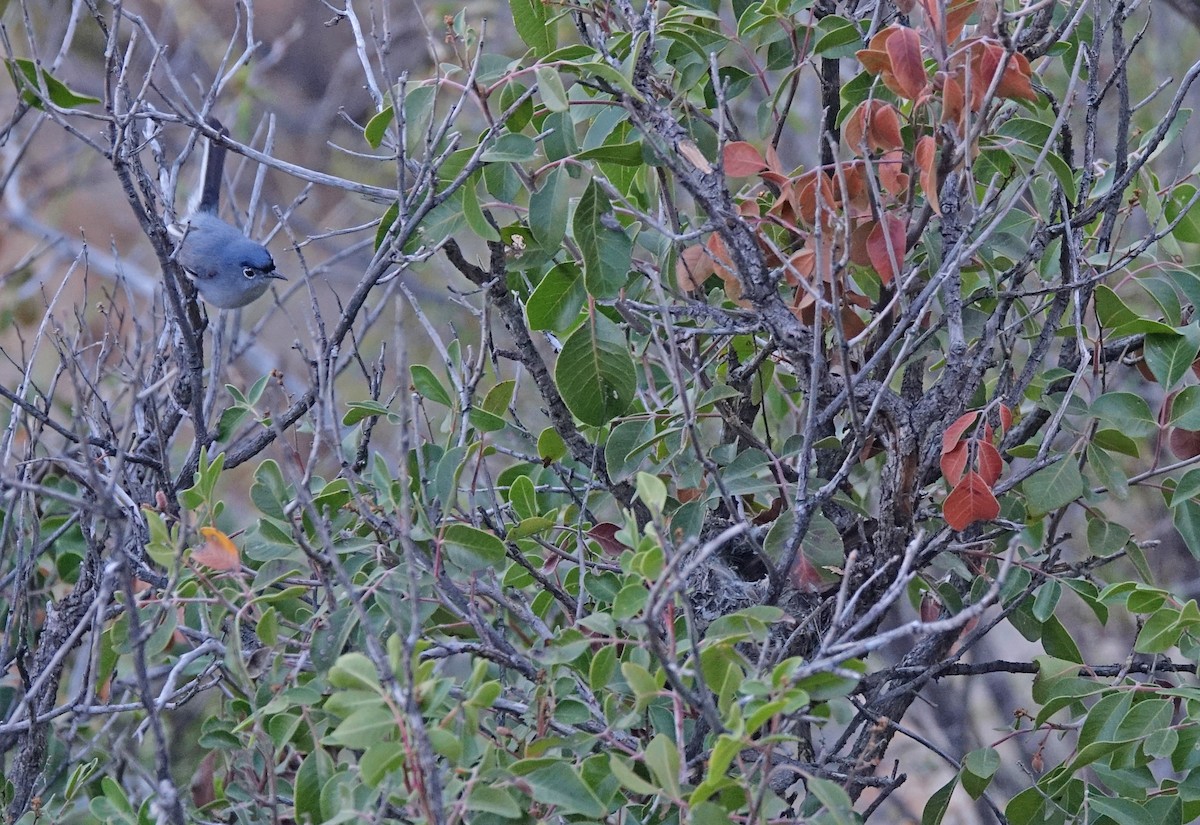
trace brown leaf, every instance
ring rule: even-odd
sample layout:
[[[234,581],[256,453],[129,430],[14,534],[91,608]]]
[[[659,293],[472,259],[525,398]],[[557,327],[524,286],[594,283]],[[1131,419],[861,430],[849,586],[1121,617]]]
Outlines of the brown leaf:
[[[733,177],[751,176],[768,169],[768,165],[756,147],[745,141],[736,141],[725,145],[722,156],[724,168],[727,175]]]
[[[867,249],[872,266],[884,284],[890,284],[900,273],[903,267],[905,252],[906,238],[904,221],[890,213],[885,213],[882,220],[873,227],[867,239]]]
[[[916,101],[923,98],[928,82],[923,61],[919,35],[913,28],[895,26],[896,31],[886,41],[885,48],[891,60],[891,69],[900,88],[899,93],[905,98]]]
[[[943,504],[943,514],[948,526],[957,531],[963,531],[973,523],[992,520],[999,515],[1000,506],[992,491],[980,475],[969,471],[952,491]]]
[[[930,623],[937,620],[940,616],[941,610],[941,603],[937,596],[930,591],[925,591],[922,595],[919,608],[920,621],[923,623]]]
[[[198,529],[205,540],[204,544],[194,549],[191,554],[193,560],[212,569],[220,571],[234,571],[240,569],[240,556],[237,548],[226,534],[215,528],[206,526]]]
[[[209,752],[201,762],[192,779],[190,787],[194,804],[198,808],[203,808],[216,800],[216,793],[214,777],[219,752],[214,750]]]
[[[697,145],[690,140],[686,139],[680,141],[678,145],[678,152],[683,157],[703,174],[711,173],[713,169],[711,165]]]
[[[705,247],[697,244],[686,248],[680,253],[676,266],[676,280],[680,291],[689,292],[701,289],[704,281],[715,272],[714,262]]]
[[[894,197],[899,198],[907,193],[909,182],[909,175],[903,171],[903,153],[899,150],[893,150],[884,154],[884,156],[876,162],[876,166],[880,183],[885,190]]]
[[[1175,427],[1170,430],[1168,437],[1168,444],[1173,454],[1181,459],[1189,459],[1200,455],[1200,432]]]

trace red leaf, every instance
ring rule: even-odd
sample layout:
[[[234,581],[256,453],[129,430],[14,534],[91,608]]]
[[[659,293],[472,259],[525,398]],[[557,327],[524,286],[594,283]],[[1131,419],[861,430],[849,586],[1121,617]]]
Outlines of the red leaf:
[[[822,582],[821,572],[800,552],[797,557],[792,569],[790,578],[792,583],[798,591],[810,593],[820,591]]]
[[[872,266],[884,284],[890,284],[896,277],[902,268],[906,249],[906,237],[904,221],[888,212],[881,223],[877,223],[872,229],[867,239],[867,250]]]
[[[923,61],[919,35],[914,29],[903,27],[895,27],[896,31],[887,40],[885,46],[887,53],[891,60],[891,70],[894,75],[904,97],[913,100],[921,99],[928,84],[928,80]]]
[[[990,487],[998,481],[1003,471],[1003,461],[997,448],[989,441],[979,441],[977,444],[979,472],[983,479]]]
[[[728,143],[723,149],[723,163],[726,174],[732,177],[743,177],[757,174],[767,169],[768,165],[757,149],[749,143],[742,141]]]
[[[1012,410],[1007,405],[1001,404],[999,408],[1000,424],[1002,433],[1006,433],[1012,427],[1013,415]]]
[[[943,513],[948,526],[957,531],[962,531],[975,522],[992,520],[999,515],[1000,506],[989,486],[980,475],[974,472],[968,472],[963,479],[952,491],[943,504]]]
[[[951,451],[958,445],[967,429],[974,423],[980,413],[976,410],[965,413],[949,426],[943,434],[942,451],[943,455]]]
[[[942,455],[940,462],[943,475],[952,488],[962,480],[966,467],[968,455],[968,446],[966,442],[958,442],[954,448]]]
[[[614,537],[620,528],[617,524],[609,523],[598,523],[587,531],[587,535],[598,543],[603,551],[612,555],[619,555],[629,548]]]

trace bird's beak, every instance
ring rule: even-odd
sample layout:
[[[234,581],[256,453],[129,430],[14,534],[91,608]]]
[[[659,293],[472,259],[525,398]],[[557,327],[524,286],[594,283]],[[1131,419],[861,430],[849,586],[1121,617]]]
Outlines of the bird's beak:
[[[284,276],[276,272],[273,271],[266,273],[267,277],[286,281],[288,279]]]

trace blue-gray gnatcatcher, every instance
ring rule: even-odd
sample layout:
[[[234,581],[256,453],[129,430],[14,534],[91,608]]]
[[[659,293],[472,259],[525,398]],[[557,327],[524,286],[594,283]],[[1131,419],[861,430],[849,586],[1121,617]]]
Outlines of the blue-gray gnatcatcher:
[[[177,260],[207,303],[226,309],[243,307],[263,295],[272,279],[287,280],[275,271],[275,264],[269,251],[218,216],[220,191],[226,149],[209,139],[204,158],[200,199],[189,216],[178,229],[182,239],[177,255]],[[207,123],[223,136],[229,133],[216,119],[210,117]]]

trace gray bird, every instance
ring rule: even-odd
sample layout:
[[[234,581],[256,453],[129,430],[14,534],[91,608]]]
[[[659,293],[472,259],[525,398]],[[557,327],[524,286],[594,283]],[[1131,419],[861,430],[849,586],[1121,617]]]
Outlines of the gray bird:
[[[173,231],[182,239],[176,258],[206,302],[220,308],[231,309],[245,306],[265,293],[272,279],[287,280],[275,271],[275,264],[269,251],[218,216],[225,150],[213,140],[208,140],[203,164],[201,197],[189,217]],[[229,133],[218,120],[210,117],[207,123],[223,136]]]

